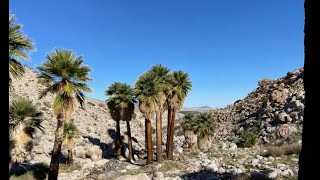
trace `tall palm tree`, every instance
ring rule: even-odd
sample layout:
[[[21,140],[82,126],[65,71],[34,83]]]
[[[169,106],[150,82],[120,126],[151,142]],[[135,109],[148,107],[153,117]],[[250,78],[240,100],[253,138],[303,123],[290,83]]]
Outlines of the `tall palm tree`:
[[[33,143],[32,141],[33,135],[36,131],[36,129],[43,131],[43,127],[40,125],[43,120],[43,113],[33,104],[31,100],[23,98],[21,98],[12,102],[9,107],[9,173],[13,163],[22,163],[27,155],[31,152]]]
[[[139,102],[139,108],[145,119],[146,132],[147,152],[147,164],[149,164],[153,163],[153,154],[152,135],[151,120],[158,107],[158,99],[162,98],[159,94],[159,87],[155,77],[154,79],[154,74],[150,73],[143,73],[145,74],[141,75],[135,84],[135,88],[134,89],[135,95]]]
[[[76,142],[75,138],[79,136],[80,135],[80,131],[79,130],[75,124],[73,119],[70,121],[65,123],[64,127],[63,136],[63,144],[67,149],[68,152],[67,157],[67,164],[72,164],[73,162],[73,148],[75,147],[76,143]]]
[[[168,78],[168,83],[170,83],[169,89],[166,90],[168,110],[168,122],[167,143],[167,148],[166,150],[168,159],[173,161],[173,140],[175,124],[176,113],[180,110],[183,105],[185,99],[191,89],[192,85],[190,79],[189,80],[189,75],[181,70],[177,71],[176,71],[171,74],[171,78]]]
[[[91,89],[87,86],[86,81],[91,80],[88,75],[91,70],[89,66],[83,65],[83,56],[76,57],[71,50],[56,50],[55,51],[47,55],[47,60],[42,65],[37,68],[40,72],[38,78],[40,83],[47,87],[40,93],[40,99],[47,95],[49,93],[55,94],[55,97],[53,105],[53,111],[56,116],[57,120],[57,126],[55,134],[55,140],[51,160],[48,179],[51,180],[55,180],[58,178],[59,166],[59,156],[61,152],[61,148],[63,137],[64,121],[70,119],[71,114],[74,110],[75,103],[75,99],[79,102],[82,107],[84,105],[85,97],[83,91],[87,92],[91,92]]]
[[[106,96],[110,96],[107,100],[107,104],[109,109],[110,109],[110,113],[112,117],[116,122],[116,130],[117,134],[116,143],[116,150],[118,158],[121,156],[120,137],[120,120],[126,121],[127,125],[128,143],[129,154],[127,158],[128,161],[131,162],[132,154],[132,141],[130,123],[134,115],[134,105],[136,101],[134,97],[133,90],[129,85],[125,83],[115,82],[109,86],[105,93]]]
[[[305,0],[304,3],[305,18],[304,31],[304,73],[305,104],[303,124],[302,141],[302,149],[299,158],[299,166],[298,179],[312,179],[312,175],[318,170],[317,166],[312,165],[319,159],[319,154],[317,150],[317,144],[313,142],[318,141],[318,129],[313,118],[317,116],[318,109],[316,105],[312,105],[319,102],[319,95],[318,90],[317,83],[314,83],[314,78],[317,74],[317,68],[319,68],[319,57],[320,53],[319,48],[320,43],[319,36],[320,29],[318,25],[320,15],[320,11],[318,9],[319,1],[313,0]]]
[[[166,97],[165,92],[164,92],[167,85],[167,81],[166,81],[168,74],[170,70],[166,67],[162,66],[161,64],[157,64],[157,65],[152,66],[150,70],[148,72],[154,75],[154,77],[158,87],[159,87],[158,96],[157,102],[158,108],[156,111],[156,140],[157,154],[156,152],[157,157],[157,161],[160,162],[162,161],[162,115],[165,109]]]
[[[11,89],[12,78],[19,78],[23,75],[24,71],[24,66],[20,63],[19,59],[28,59],[29,57],[27,53],[25,53],[29,50],[33,50],[33,45],[31,40],[25,35],[21,32],[22,26],[21,24],[17,24],[15,23],[15,19],[13,14],[9,14],[9,86]]]

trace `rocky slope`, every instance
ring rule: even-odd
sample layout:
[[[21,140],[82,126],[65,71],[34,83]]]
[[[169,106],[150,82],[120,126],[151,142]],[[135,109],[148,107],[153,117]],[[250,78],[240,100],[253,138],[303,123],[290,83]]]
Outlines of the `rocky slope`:
[[[281,78],[275,80],[265,79],[261,79],[258,83],[259,87],[250,93],[243,100],[239,100],[225,108],[219,109],[213,111],[221,125],[217,136],[221,140],[227,140],[236,141],[243,132],[251,131],[258,135],[262,143],[279,142],[287,142],[291,143],[301,139],[302,125],[305,100],[303,82],[303,73],[304,75],[303,67],[287,73],[287,75]]]
[[[124,159],[120,160],[114,159],[113,152],[115,132],[115,123],[111,118],[107,107],[103,101],[87,98],[84,108],[80,108],[77,104],[76,111],[71,115],[82,134],[78,139],[74,150],[75,160],[75,165],[71,166],[61,165],[59,179],[117,179],[155,179],[159,180],[168,179],[234,179],[242,177],[273,179],[290,178],[297,174],[297,166],[298,156],[294,155],[279,157],[265,157],[261,156],[265,149],[263,144],[269,144],[276,141],[285,142],[295,142],[301,139],[301,125],[303,118],[304,99],[303,80],[303,68],[288,73],[285,77],[275,80],[263,79],[259,81],[259,87],[249,94],[246,98],[224,108],[212,110],[219,124],[218,128],[213,140],[214,144],[213,148],[207,152],[201,152],[196,149],[185,149],[183,132],[180,125],[182,114],[177,114],[176,133],[174,140],[174,153],[175,161],[165,161],[161,164],[155,163],[149,166],[144,166],[146,154],[144,150],[144,120],[142,115],[136,108],[136,118],[131,121],[131,126],[135,159],[133,163],[127,163]],[[38,94],[44,87],[37,83],[36,73],[28,67],[22,79],[13,82],[13,90],[10,95],[10,101],[19,97],[26,97],[32,99],[44,113],[45,120],[42,124],[45,128],[45,133],[39,132],[34,136],[34,147],[24,166],[42,162],[48,165],[50,161],[50,155],[53,145],[56,120],[52,112],[53,95],[38,100]],[[238,148],[237,143],[242,132],[251,131],[258,135],[261,143],[251,148]],[[126,124],[121,122],[121,133],[123,137],[123,147],[127,147]],[[166,114],[163,116],[163,145],[166,141]],[[123,148],[124,158],[127,150]],[[13,175],[12,179],[20,179]],[[155,133],[153,139],[155,142]],[[138,174],[137,176],[129,176]]]

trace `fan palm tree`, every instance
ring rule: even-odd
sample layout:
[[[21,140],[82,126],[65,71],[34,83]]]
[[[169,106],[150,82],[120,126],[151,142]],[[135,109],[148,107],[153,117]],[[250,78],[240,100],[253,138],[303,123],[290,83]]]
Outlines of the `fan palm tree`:
[[[211,147],[212,141],[212,135],[214,134],[216,127],[216,123],[214,118],[212,114],[207,112],[203,112],[196,115],[196,120],[194,125],[193,123],[193,128],[198,137],[198,146],[200,150],[206,151]]]
[[[120,120],[126,121],[127,125],[128,143],[129,154],[127,158],[128,161],[131,162],[132,154],[132,142],[131,133],[130,122],[132,119],[134,115],[134,105],[136,101],[133,94],[133,89],[127,84],[125,83],[115,82],[109,86],[105,93],[106,96],[110,96],[107,100],[107,104],[109,109],[110,109],[110,113],[112,117],[116,122],[116,131],[117,135],[116,140],[116,150],[118,159],[121,155],[120,138]]]
[[[152,135],[151,120],[158,107],[158,102],[160,98],[162,98],[159,92],[160,87],[156,80],[155,75],[151,73],[143,73],[145,74],[141,75],[135,84],[135,88],[134,89],[135,95],[139,102],[139,108],[145,119],[146,132],[147,152],[147,164],[149,164],[153,163],[153,154]]]
[[[68,152],[67,157],[67,164],[72,164],[73,162],[73,148],[75,147],[76,143],[76,142],[75,138],[79,136],[80,134],[80,132],[76,125],[75,126],[74,120],[72,120],[70,121],[65,123],[64,127],[63,136],[63,144],[67,149]]]
[[[160,162],[162,161],[162,115],[165,109],[166,97],[165,92],[164,92],[167,85],[167,81],[166,80],[168,76],[168,74],[170,70],[166,67],[163,66],[159,64],[152,66],[150,70],[147,72],[153,74],[158,87],[159,87],[158,96],[157,102],[158,108],[156,111],[156,145],[157,149],[156,153],[157,157],[157,161]]]
[[[33,143],[32,141],[33,135],[36,131],[36,129],[43,131],[43,127],[40,125],[43,120],[43,115],[32,102],[31,100],[23,98],[19,98],[11,103],[9,107],[9,173],[13,163],[22,163],[27,155],[31,152]]]
[[[169,160],[173,160],[173,139],[175,127],[175,121],[176,113],[180,110],[183,105],[185,99],[192,86],[191,82],[189,78],[189,75],[181,70],[177,71],[176,71],[171,74],[171,78],[167,80],[170,85],[165,92],[166,92],[167,101],[168,109],[168,121],[167,142],[167,146],[166,150],[167,152],[167,156]]]
[[[89,66],[83,65],[83,56],[75,57],[71,50],[55,50],[55,51],[47,55],[47,60],[42,65],[38,67],[40,73],[38,77],[40,83],[47,87],[40,93],[40,99],[47,95],[49,93],[55,94],[55,97],[53,105],[53,111],[56,116],[57,120],[57,126],[55,134],[55,139],[48,177],[49,180],[56,180],[58,176],[59,166],[59,156],[61,152],[61,147],[63,138],[64,122],[70,119],[71,114],[74,110],[75,102],[76,99],[83,107],[85,99],[83,92],[91,92],[91,89],[87,86],[86,81],[91,80],[88,75],[91,70]]]
[[[9,14],[9,86],[11,89],[12,78],[19,78],[23,75],[24,71],[24,67],[19,60],[20,59],[27,59],[29,58],[27,53],[25,53],[29,50],[33,50],[33,45],[31,40],[21,32],[22,26],[21,24],[17,24],[15,23],[15,19],[13,14]]]
[[[196,119],[196,114],[194,113],[188,113],[183,117],[183,121],[182,121],[181,125],[184,131],[185,139],[188,145],[188,148],[192,148],[197,142],[197,137],[195,133],[195,129],[194,129],[197,124]]]

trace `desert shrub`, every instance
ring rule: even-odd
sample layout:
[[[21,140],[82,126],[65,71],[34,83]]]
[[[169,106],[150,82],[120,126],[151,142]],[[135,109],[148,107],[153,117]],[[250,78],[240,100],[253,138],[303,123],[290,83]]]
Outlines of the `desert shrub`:
[[[286,145],[285,148],[285,155],[298,154],[300,154],[301,150],[301,144],[299,143],[292,143],[294,144]]]
[[[275,145],[271,145],[266,147],[266,151],[261,155],[266,156],[278,157],[286,155],[296,154],[298,155],[301,151],[301,145],[298,143],[294,143],[292,144],[288,144],[279,146]]]
[[[245,132],[241,135],[239,143],[238,143],[240,147],[251,147],[256,144],[257,140],[257,136],[252,132],[248,131],[246,132]]]

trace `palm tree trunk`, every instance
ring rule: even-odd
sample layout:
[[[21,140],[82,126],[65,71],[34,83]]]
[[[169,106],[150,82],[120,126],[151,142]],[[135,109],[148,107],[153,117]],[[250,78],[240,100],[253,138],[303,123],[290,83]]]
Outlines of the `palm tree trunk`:
[[[128,140],[128,144],[129,154],[127,158],[128,162],[131,162],[132,156],[132,141],[131,132],[130,121],[126,121],[127,126]]]
[[[148,148],[147,145],[147,136],[148,138],[147,130],[147,119],[145,119],[145,151],[146,153]]]
[[[160,111],[160,110],[156,112],[156,135],[157,149],[156,153],[157,157],[157,161],[160,162],[162,161],[162,125],[161,121],[162,121],[161,115],[162,115]]]
[[[169,143],[168,150],[168,158],[169,160],[173,160],[173,143],[175,123],[176,110],[175,107],[172,111],[172,113],[170,125]]]
[[[152,132],[151,121],[148,119],[146,119],[147,128],[146,126],[147,132],[147,164],[152,164],[153,162],[153,151],[152,136]]]
[[[318,150],[316,141],[318,140],[318,126],[315,125],[314,121],[314,117],[317,116],[318,110],[317,106],[313,105],[319,102],[319,90],[316,82],[315,84],[314,77],[318,74],[320,50],[319,52],[320,42],[319,35],[320,29],[318,24],[319,22],[320,12],[318,8],[319,2],[315,0],[305,0],[304,3],[305,12],[304,37],[304,78],[305,100],[305,105],[303,122],[302,141],[302,149],[299,158],[299,166],[298,179],[312,179],[311,177],[307,178],[318,171],[317,166],[312,165],[318,162],[319,156]]]
[[[59,158],[61,151],[62,140],[63,134],[64,124],[63,115],[62,113],[58,113],[57,118],[57,126],[55,134],[55,140],[53,148],[52,154],[49,171],[48,174],[48,180],[56,180],[58,179],[59,165]]]
[[[73,164],[73,154],[72,149],[68,149],[67,162],[67,164]]]
[[[121,136],[120,131],[120,120],[117,120],[116,123],[116,154],[118,159],[120,159],[121,155],[121,145],[120,140]]]
[[[169,144],[169,139],[171,128],[170,123],[171,125],[172,114],[172,110],[169,106],[168,110],[168,114],[167,114],[168,116],[167,121],[168,119],[167,128],[167,135],[166,150],[166,154],[168,158],[169,156],[169,146],[170,142]]]

